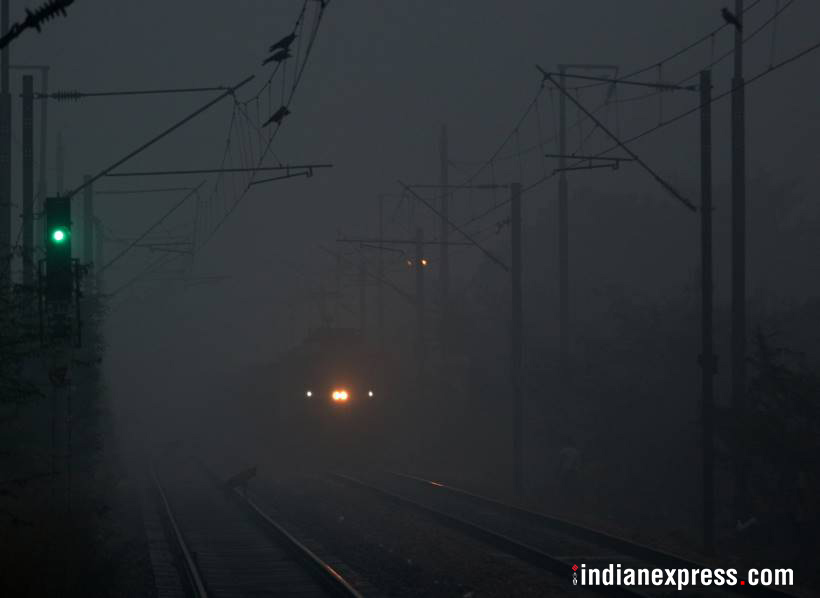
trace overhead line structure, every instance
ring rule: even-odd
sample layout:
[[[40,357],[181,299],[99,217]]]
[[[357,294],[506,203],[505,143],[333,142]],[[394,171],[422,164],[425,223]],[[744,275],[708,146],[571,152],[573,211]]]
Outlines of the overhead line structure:
[[[647,72],[682,55],[708,40],[728,25],[724,23],[686,46],[670,55],[622,76],[618,79],[624,80]],[[488,159],[482,162],[482,166],[464,181],[468,182],[472,181],[492,163],[497,161],[511,159],[523,154],[516,153],[509,156],[499,156],[502,149],[508,144],[535,104],[531,103],[511,131]],[[792,4],[795,0],[788,0],[786,4],[777,11],[759,27],[744,38],[744,44],[750,40]],[[716,64],[732,54],[731,50],[705,67],[700,68],[684,79],[678,81],[675,85],[680,85],[689,80],[697,78],[702,68],[708,68]],[[552,177],[554,173],[550,173],[521,190],[525,192],[535,188]],[[618,103],[633,100],[645,99],[656,95],[654,93],[630,98],[612,99],[610,103]],[[573,91],[602,86],[608,84],[603,82],[596,82],[567,89]],[[554,140],[554,138],[542,141],[523,152],[528,153],[537,149]],[[744,11],[748,14],[762,0],[755,0],[751,6]],[[579,125],[585,119],[579,119],[567,127],[571,129]],[[607,101],[592,112],[596,113],[606,106]],[[539,97],[543,86],[539,90],[534,101]],[[467,222],[475,221],[480,218],[474,218]],[[489,212],[500,206],[494,206]]]
[[[178,122],[154,137],[111,165],[105,168],[95,175],[91,176],[79,186],[66,194],[69,198],[73,198],[77,193],[117,168],[146,149],[175,131],[225,98],[232,95],[239,89],[252,80],[255,76],[249,76],[227,90],[190,114]]]
[[[623,76],[625,80],[647,72],[657,67],[658,64],[664,64],[670,62],[680,56],[709,40],[715,35],[729,25],[724,23],[687,45],[662,59],[656,60],[646,66],[642,67]],[[602,85],[602,83],[573,87],[572,91],[595,87]],[[762,0],[756,0],[747,10],[747,12],[759,4]]]
[[[36,29],[39,33],[43,24],[57,16],[67,16],[66,9],[69,5],[73,4],[74,0],[49,0],[33,11],[26,10],[26,18],[21,22],[15,22],[9,27],[3,26],[2,38],[0,36],[0,48],[4,49],[8,47],[12,41],[20,35],[27,29]],[[6,24],[8,21],[8,9],[4,10]]]
[[[106,270],[119,260],[142,241],[158,226],[189,199],[197,194],[198,190],[205,184],[204,179],[200,184],[187,194],[178,202],[171,207],[165,214],[149,227],[125,248],[118,253],[118,254],[97,270],[97,273],[100,274]]]
[[[4,298],[11,285],[11,268],[13,256],[11,210],[12,206],[11,165],[11,121],[12,115],[11,104],[9,66],[9,49],[5,44],[0,51],[0,274],[0,298]],[[0,34],[4,40],[10,34],[9,7],[9,0],[0,0]]]
[[[131,96],[148,95],[158,95],[211,92],[216,91],[228,91],[231,87],[221,86],[211,86],[209,87],[175,88],[157,89],[135,90],[100,91],[96,92],[82,92],[74,90],[70,91],[57,91],[49,93],[35,93],[33,97],[38,100],[75,101],[86,98],[101,97]]]
[[[192,187],[167,187],[165,188],[128,189],[120,190],[95,190],[95,195],[132,195],[147,194],[186,191],[189,191],[193,189]]]
[[[747,326],[746,283],[746,153],[745,97],[742,25],[744,21],[744,0],[735,0],[735,16],[739,23],[735,30],[734,49],[734,67],[731,97],[731,142],[732,146],[731,163],[731,323],[731,404],[735,421],[744,421],[746,413],[746,395],[747,373],[746,362]],[[735,517],[739,520],[746,520],[750,503],[748,496],[748,465],[747,448],[735,445],[735,464],[734,505]]]
[[[345,243],[349,243],[366,244],[373,247],[380,248],[379,245],[374,245],[378,243],[415,245],[418,242],[414,240],[388,239],[359,239],[341,238],[336,240],[336,242]],[[442,245],[465,246],[472,246],[474,243],[466,242],[448,242],[433,240],[425,240],[421,242],[424,245]]]
[[[40,108],[39,137],[38,184],[34,211],[36,215],[43,208],[47,194],[47,157],[48,123],[48,111],[47,104],[43,103]],[[10,70],[31,70],[40,72],[40,84],[42,93],[48,93],[48,88],[50,65],[24,65],[18,64],[9,66]],[[37,234],[35,234],[35,245],[37,242]]]
[[[271,171],[280,171],[303,170],[311,172],[314,169],[333,168],[333,164],[308,164],[304,165],[284,165],[265,167],[241,168],[224,168],[202,169],[179,170],[135,171],[128,172],[108,173],[102,176],[109,177],[123,177],[156,176],[187,175],[200,174],[227,173]]]
[[[689,209],[695,212],[696,208],[691,201],[684,197],[668,182],[659,175],[612,132],[585,107],[578,101],[559,83],[555,79],[552,74],[546,72],[539,67],[544,77],[548,80],[566,97],[580,110],[593,120],[603,132],[616,142],[617,146],[624,150],[635,161],[669,192]]]
[[[570,349],[569,280],[569,198],[566,157],[567,151],[566,102],[567,93],[560,93],[559,98],[558,153],[560,157],[556,171],[560,173],[558,181],[557,214],[558,258],[558,308],[559,340],[558,345],[560,374],[565,380],[568,375],[568,369]],[[604,70],[614,73],[613,79],[618,77],[619,66],[610,64],[558,64],[562,85],[568,70],[572,69],[597,70]],[[549,78],[545,75],[541,82],[542,87]],[[585,111],[585,115],[589,118],[590,114]]]
[[[295,73],[287,99],[283,98],[282,106],[289,111],[294,97],[305,70],[314,46],[321,22],[330,0],[322,0],[319,4],[312,30],[307,34],[308,39],[304,52],[301,57],[301,64],[297,64]],[[203,240],[197,246],[196,251],[200,250],[209,243],[242,201],[254,185],[256,172],[252,172],[249,180],[242,191],[233,200],[230,206],[219,219],[214,227],[207,231]],[[257,167],[261,166],[267,156],[271,151],[272,145],[282,125],[282,119],[276,123],[273,132],[269,134],[267,141],[256,162]],[[246,102],[257,100],[266,89],[271,92],[274,76],[280,69],[281,62],[277,64],[268,80],[251,99]],[[305,0],[291,33],[297,34],[302,26],[306,15],[307,7],[314,0]],[[230,151],[230,140],[236,113],[234,111],[222,160],[223,165]],[[216,182],[212,191],[207,200],[209,204],[216,196],[221,180],[221,176]],[[285,81],[283,73],[283,95]],[[304,35],[299,35],[300,43]],[[297,62],[301,56],[297,56]]]
[[[312,168],[311,170],[304,171],[292,173],[288,172],[287,174],[282,175],[268,178],[264,179],[254,180],[249,183],[248,186],[249,187],[276,181],[288,179],[292,178],[303,177],[309,178],[313,176]]]
[[[785,4],[777,9],[774,14],[763,22],[758,27],[743,38],[744,45],[759,34],[781,14],[793,4],[796,0],[787,0]],[[697,71],[695,71],[682,78],[677,80],[675,84],[679,86],[688,81],[695,80],[699,75],[701,69],[710,69],[734,54],[734,50],[730,49],[712,60]],[[623,103],[644,100],[665,92],[662,90],[659,91],[613,100],[613,103]],[[570,92],[596,86],[594,85],[578,86],[572,88],[568,88]],[[662,61],[644,70],[644,72],[667,61]],[[750,8],[745,11],[746,13],[761,0],[757,0]],[[728,25],[725,24],[719,28],[722,29]]]
[[[393,290],[403,298],[412,304],[415,304],[415,298],[410,294],[403,290],[386,278],[382,278],[370,271],[370,269],[366,267],[366,274],[375,280],[384,284]],[[319,247],[328,254],[339,259],[343,262],[347,262],[348,265],[353,266],[353,262],[349,260],[339,252],[336,252],[320,244]]]
[[[451,227],[469,241],[473,245],[478,248],[481,252],[493,262],[500,266],[506,272],[510,271],[509,267],[502,261],[486,249],[480,244],[468,233],[448,218],[446,220]],[[440,217],[442,216],[441,212],[435,208],[432,204],[420,196],[410,187],[401,181],[398,181],[399,185],[401,186],[419,201],[434,213]]]
[[[567,73],[549,72],[547,74],[569,78],[598,81],[609,84],[618,84],[647,87],[667,91],[685,90],[690,91],[697,91],[697,86],[692,85],[688,86],[681,86],[676,84],[660,82],[642,82],[634,81],[624,78],[609,78]],[[591,65],[591,68],[600,68],[600,65]]]
[[[820,40],[798,52],[774,64],[750,78],[744,79],[743,87],[747,87],[768,75],[820,49]],[[623,139],[621,143],[628,144],[650,135],[693,114],[699,112],[700,105],[686,110],[677,115],[630,137]],[[481,219],[490,213],[508,204],[510,200],[504,200],[489,208],[483,213],[461,224],[462,227]],[[554,177],[557,174],[553,172],[540,177],[522,189],[522,193],[536,188]],[[713,95],[711,99],[712,104],[731,95],[733,88],[721,93]],[[602,156],[618,148],[617,144],[598,152],[597,156]],[[580,165],[584,161],[580,161],[576,164]]]
[[[171,261],[176,256],[164,254],[161,254],[157,259],[153,260],[142,270],[136,275],[110,293],[106,294],[107,298],[112,298],[133,285],[145,276],[150,273],[158,266],[163,265]]]
[[[493,190],[499,188],[509,189],[510,193],[511,256],[512,268],[508,267],[485,249],[470,235],[457,226],[414,191],[413,187],[424,187],[424,185],[408,185],[399,181],[403,188],[466,238],[470,245],[475,246],[510,274],[511,286],[511,305],[510,338],[511,342],[510,381],[512,389],[513,417],[512,443],[513,481],[516,492],[522,492],[524,487],[523,410],[523,314],[521,184],[517,182],[508,184],[482,185],[482,189]],[[423,305],[423,267],[417,265],[417,286],[420,297],[417,303],[419,326],[419,347],[420,379],[423,379],[424,358],[423,343],[424,334]],[[421,261],[423,243],[421,228],[417,228],[415,239],[417,264]],[[385,242],[382,238],[374,242]]]
[[[737,88],[744,88],[770,74],[820,49],[820,41],[813,44],[767,68],[753,77],[744,80],[742,84],[734,85],[729,89],[719,94],[713,95],[710,101],[711,104],[731,95]],[[680,113],[675,116],[626,139],[621,140],[622,144],[627,144],[647,136],[700,111],[701,106],[697,105]],[[597,154],[602,156],[618,148],[618,143],[605,149]],[[548,176],[540,179],[525,189],[530,189],[542,183],[552,177]]]

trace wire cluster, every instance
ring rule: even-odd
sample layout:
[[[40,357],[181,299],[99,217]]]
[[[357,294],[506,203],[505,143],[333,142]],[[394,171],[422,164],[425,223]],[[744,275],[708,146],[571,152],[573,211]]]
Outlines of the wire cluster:
[[[58,16],[67,16],[66,8],[74,2],[74,0],[50,0],[33,11],[26,9],[26,19],[21,23],[13,23],[9,30],[0,40],[0,48],[6,47],[24,31],[27,29],[36,29],[38,33],[41,32],[42,24]]]

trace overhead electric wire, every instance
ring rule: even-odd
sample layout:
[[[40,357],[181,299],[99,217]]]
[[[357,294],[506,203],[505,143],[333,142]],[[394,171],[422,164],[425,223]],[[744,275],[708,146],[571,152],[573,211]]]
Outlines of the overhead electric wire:
[[[693,80],[699,76],[700,71],[712,68],[734,54],[734,48],[731,48],[716,58],[712,57],[708,63],[685,77],[677,80],[674,85],[681,86],[688,82]],[[770,17],[763,22],[754,30],[743,38],[742,43],[745,44],[753,39],[771,23],[775,22],[778,16],[790,7],[797,0],[788,0],[783,6],[776,10],[775,14]],[[624,103],[638,101],[654,97],[667,92],[664,90],[659,90],[618,99],[616,103]]]
[[[694,108],[656,125],[634,136],[623,140],[625,144],[634,141],[652,133],[657,130],[675,122],[699,110],[699,105]],[[747,43],[757,35],[796,1],[788,0],[783,6],[743,39],[743,43]],[[477,216],[464,222],[462,226],[468,225],[478,220],[507,204],[509,199],[486,210]],[[552,178],[555,173],[547,173],[528,186],[522,189],[522,193],[532,189]],[[689,50],[725,27],[725,24],[708,35],[703,37],[697,42],[691,44],[671,57],[676,57]],[[651,65],[635,71],[620,78],[626,78],[638,75],[650,70],[661,62],[667,62],[670,58],[661,61],[657,61]],[[711,68],[732,54],[733,49],[712,60],[705,68]],[[631,98],[623,98],[617,101],[621,102],[652,97],[655,95],[654,92]],[[772,70],[783,66],[787,62],[781,62],[758,75],[755,80]],[[694,77],[703,69],[699,69],[696,73],[678,81],[675,85],[681,85]],[[498,160],[506,160],[516,158],[516,153],[511,155],[499,157]],[[600,156],[617,148],[617,146],[612,146],[596,155]],[[606,102],[600,106],[590,111],[596,115],[606,104]],[[523,151],[528,153],[538,148],[540,144],[536,144]],[[594,87],[599,84],[591,84],[577,87],[580,89]],[[712,102],[731,93],[730,91],[720,96],[713,96]],[[757,0],[753,5],[746,9],[746,13],[761,1]],[[810,52],[813,48],[809,48],[806,53]],[[796,59],[805,54],[801,55],[791,59]],[[746,85],[753,81],[747,80]],[[578,125],[577,120],[572,126]],[[576,161],[575,166],[581,163]]]
[[[661,64],[668,63],[698,46],[711,38],[730,24],[725,22],[714,29],[686,46],[676,51],[670,55],[622,76],[621,79],[628,79],[640,75],[649,71]],[[605,85],[606,83],[595,83],[591,84],[586,84],[567,89],[583,89]],[[744,16],[759,4],[762,0],[755,0],[751,5],[745,8],[744,12]]]
[[[411,188],[401,181],[397,181],[400,185],[436,215],[446,220],[447,223],[452,229],[460,234],[472,244],[478,248],[483,254],[506,271],[509,272],[510,268],[506,264],[485,248],[469,233],[465,231],[461,227],[442,215],[442,213],[426,200],[420,196]]]
[[[620,77],[618,79],[628,79],[647,72],[684,54],[712,37],[728,25],[724,22],[723,24],[672,54]],[[529,108],[515,126],[512,131],[488,160],[482,162],[482,167],[465,181],[465,185],[471,182],[487,167],[489,162],[504,161],[520,157],[517,152],[509,155],[499,156],[500,152],[507,144],[528,113]],[[610,104],[618,104],[651,98],[661,92],[651,92],[634,96],[606,101],[591,111],[595,115]],[[744,44],[755,36],[796,0],[789,0],[783,7],[744,39]],[[567,87],[568,90],[577,90],[609,85],[605,82],[600,82],[571,87]],[[526,154],[538,149],[542,144],[538,143],[521,150]],[[723,60],[733,52],[729,51],[710,63],[711,67]],[[676,85],[681,85],[698,75],[700,69],[693,74],[677,82]],[[571,130],[580,125],[587,118],[580,118],[567,127]],[[762,1],[757,0],[746,9],[744,14],[750,11]],[[545,143],[552,141],[558,136],[554,134],[552,138],[546,140]]]
[[[820,49],[820,41],[819,41],[771,66],[752,77],[745,80],[743,84],[736,87],[746,87],[771,73]],[[659,130],[699,111],[701,107],[699,103],[696,107],[687,110],[667,120],[628,138],[622,140],[622,144],[628,144],[654,133]],[[556,176],[556,171],[537,179],[532,183],[522,188],[521,193],[524,194]],[[510,200],[506,200],[490,208],[480,215],[461,224],[462,228],[486,216],[501,207],[508,204]],[[735,88],[731,88],[724,92],[713,96],[710,103],[714,103],[730,95]],[[617,143],[598,153],[597,156],[602,156],[619,147]],[[584,161],[577,161],[576,166]]]
[[[293,80],[288,98],[282,107],[289,109],[306,68],[316,40],[321,22],[330,0],[322,0],[316,13],[316,19],[300,65],[296,65],[297,70]],[[235,198],[218,221],[196,250],[201,250],[216,234],[246,196],[252,187],[257,173],[252,173],[241,192],[234,192]],[[268,140],[257,161],[257,166],[261,166],[271,149],[273,143],[283,123],[280,119]],[[309,0],[305,0],[298,22],[305,16],[304,12]],[[273,85],[271,79],[269,88]]]
[[[590,111],[596,115],[602,110],[611,105],[617,105],[650,99],[663,93],[668,93],[664,89],[625,97],[606,100]],[[785,4],[778,9],[774,15],[766,20],[742,40],[745,44],[757,35],[793,4],[796,0],[788,0]],[[701,70],[713,67],[733,54],[733,49],[722,54],[717,58],[713,57],[707,65],[683,78],[676,81],[673,85],[680,86],[696,78]],[[494,162],[501,162],[519,158],[519,154],[515,152],[510,154],[494,157]],[[652,65],[619,78],[621,80],[647,72],[659,64],[657,62]],[[586,116],[576,120],[567,126],[568,132],[583,124],[587,120]],[[569,90],[586,89],[603,85],[608,85],[608,83],[582,85],[565,88]],[[525,155],[539,149],[542,144],[538,143],[523,148],[521,152]],[[553,136],[543,141],[543,145],[553,141],[558,137],[555,131],[555,125],[553,121]],[[713,32],[710,36],[727,26],[723,25]],[[686,49],[691,49],[695,44],[691,44]],[[591,132],[585,139],[591,138]]]
[[[118,261],[146,237],[166,219],[180,207],[190,198],[194,196],[197,192],[205,183],[204,179],[199,185],[194,188],[188,193],[178,202],[174,205],[154,223],[150,226],[131,243],[105,264],[97,270],[97,274],[99,275]]]
[[[156,260],[152,260],[145,268],[126,282],[111,292],[105,295],[110,299],[130,287],[152,271],[158,266],[163,265],[178,257],[177,255],[161,254]]]
[[[65,194],[67,197],[71,198],[83,189],[94,183],[98,179],[106,175],[143,151],[207,110],[226,97],[233,94],[237,90],[252,80],[255,76],[249,76],[227,90],[218,96],[154,137],[111,165],[105,168],[98,173],[86,179],[81,185]]]

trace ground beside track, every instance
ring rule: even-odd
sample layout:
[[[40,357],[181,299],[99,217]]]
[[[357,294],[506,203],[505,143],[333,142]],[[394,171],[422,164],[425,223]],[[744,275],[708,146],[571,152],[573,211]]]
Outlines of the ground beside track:
[[[326,550],[338,556],[386,595],[401,597],[508,597],[583,596],[589,594],[570,585],[570,577],[562,578],[542,571],[460,533],[444,527],[431,518],[381,500],[366,493],[338,484],[318,475],[293,475],[275,478],[269,473],[254,482],[253,490],[264,508],[275,509],[294,521],[310,535],[325,544]]]

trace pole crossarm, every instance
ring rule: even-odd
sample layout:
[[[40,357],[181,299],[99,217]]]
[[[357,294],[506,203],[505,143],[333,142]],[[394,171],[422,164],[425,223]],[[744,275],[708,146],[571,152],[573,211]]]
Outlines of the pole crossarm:
[[[623,157],[619,156],[615,157],[603,156],[568,154],[555,154],[549,153],[544,155],[544,157],[553,158],[561,158],[581,160],[607,160],[619,162],[622,161],[634,161],[634,159],[630,157]]]
[[[219,91],[228,91],[230,88],[226,86],[211,86],[207,87],[176,88],[158,89],[136,90],[101,91],[93,92],[82,92],[74,90],[68,91],[57,91],[49,93],[35,93],[33,97],[37,100],[46,100],[51,99],[59,101],[75,101],[86,98],[93,97],[105,97],[124,96],[147,95],[177,94],[186,93],[197,93]]]
[[[420,189],[424,188],[451,189],[481,189],[485,190],[502,189],[506,189],[510,188],[511,184],[485,184],[463,185],[451,185],[429,184],[407,184],[406,188],[416,188]]]
[[[607,64],[596,64],[574,63],[569,64],[557,64],[559,70],[578,69],[591,70],[611,70],[617,72],[621,68],[617,65]]]
[[[458,232],[467,239],[470,243],[476,247],[487,257],[502,268],[506,272],[510,271],[509,267],[502,261],[486,249],[480,244],[468,233],[449,219],[445,220],[452,229]],[[420,196],[411,188],[401,181],[398,181],[399,185],[401,186],[419,201],[434,213],[440,217],[443,215],[429,202]]]
[[[332,164],[301,164],[299,165],[285,165],[266,167],[236,168],[226,168],[165,170],[147,171],[138,171],[120,172],[116,173],[110,172],[101,176],[109,177],[161,176],[205,174],[226,173],[254,172],[269,171],[283,171],[288,172],[294,170],[312,171],[313,169],[332,168]]]
[[[253,180],[248,184],[248,188],[257,185],[277,181],[291,178],[302,177],[311,178],[313,175],[313,167],[303,171],[294,173],[288,172],[283,175],[257,180]],[[332,165],[327,165],[319,167],[332,167]]]
[[[240,88],[254,79],[253,75],[244,79],[218,96],[154,137],[111,165],[105,168],[97,174],[88,178],[79,186],[73,190],[67,193],[67,197],[71,198],[79,192],[142,152],[149,147],[162,139],[227,97],[232,95]]]
[[[682,86],[664,82],[642,82],[625,79],[598,77],[586,75],[563,73],[549,72],[537,67],[546,80],[551,76],[563,76],[569,78],[597,81],[613,84],[631,85],[636,86],[646,87],[668,91],[676,91],[680,90],[689,91],[698,91],[697,85]]]
[[[95,190],[94,195],[125,195],[146,194],[170,192],[191,191],[193,187],[166,187],[164,188],[129,189],[119,190]]]
[[[335,241],[339,243],[356,243],[373,245],[378,246],[377,244],[390,244],[413,245],[417,243],[414,239],[358,239],[340,238]],[[445,242],[433,240],[423,241],[420,244],[427,245],[443,245],[466,246],[470,246],[473,244],[469,242]]]
[[[541,68],[537,67],[554,86],[581,111],[588,117],[608,136],[622,149],[631,157],[660,184],[686,207],[693,212],[697,211],[696,206],[690,201],[684,197],[669,183],[659,175],[645,162],[631,150],[597,118],[585,107],[568,92],[552,75],[548,74]]]
[[[554,169],[553,173],[572,171],[585,170],[599,169],[606,168],[614,170],[619,170],[619,162],[615,162],[611,164],[589,164],[581,166],[574,166]]]

